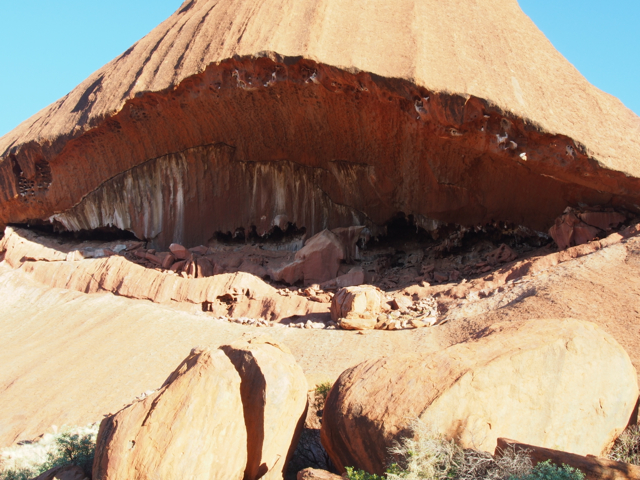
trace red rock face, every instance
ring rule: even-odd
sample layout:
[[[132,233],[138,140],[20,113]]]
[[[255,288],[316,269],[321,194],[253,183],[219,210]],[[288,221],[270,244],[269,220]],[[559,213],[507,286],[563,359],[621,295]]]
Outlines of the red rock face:
[[[282,31],[281,8],[248,9],[252,1],[226,1],[224,6],[201,0],[187,5],[122,56],[100,70],[67,97],[0,140],[0,225],[45,220],[71,231],[117,226],[165,250],[172,242],[188,246],[205,244],[218,232],[268,233],[274,225],[304,227],[310,236],[326,229],[365,224],[375,235],[397,211],[413,215],[417,225],[429,230],[434,221],[470,225],[503,220],[544,232],[567,205],[583,204],[632,207],[640,203],[640,183],[633,160],[640,152],[635,136],[639,119],[586,83],[548,44],[512,1],[496,9],[493,1],[485,0],[472,25],[461,16],[449,16],[451,5],[430,1],[431,14],[416,17],[425,27],[411,29],[418,45],[429,45],[422,36],[438,28],[440,17],[451,21],[446,30],[464,35],[456,47],[466,58],[433,59],[425,70],[426,58],[393,43],[351,51],[360,39],[322,35],[332,22],[317,28],[324,42],[312,47],[299,29]],[[481,56],[475,51],[478,41],[472,34],[487,30],[483,25],[505,25],[503,17],[521,19],[498,33],[512,43],[487,45]],[[486,54],[496,69],[491,75],[465,69]],[[549,74],[529,83],[532,66],[542,58],[546,51]],[[387,16],[388,30],[400,38],[408,27],[395,16]],[[232,25],[249,24],[246,31],[225,34],[221,27],[231,15]],[[311,23],[335,12],[317,12],[314,4],[305,15]],[[504,87],[503,57],[508,54],[513,75]],[[377,19],[378,11],[370,11],[361,20],[362,28]],[[524,29],[532,48],[520,48],[516,42]],[[408,0],[393,3],[393,12],[416,6]],[[445,37],[427,51],[449,47]],[[593,105],[610,113],[601,122]],[[343,46],[325,45],[329,38]],[[172,48],[162,42],[173,37]],[[459,79],[479,87],[461,85]],[[515,91],[515,97],[500,92]]]

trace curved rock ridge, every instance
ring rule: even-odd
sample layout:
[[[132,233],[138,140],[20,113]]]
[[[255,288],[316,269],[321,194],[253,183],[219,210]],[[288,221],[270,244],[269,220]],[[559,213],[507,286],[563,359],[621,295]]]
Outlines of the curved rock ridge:
[[[73,251],[69,252],[64,246],[26,230],[14,230],[9,227],[0,243],[0,258],[13,268],[22,270],[38,282],[57,288],[63,288],[89,294],[107,292],[132,299],[145,300],[167,305],[191,304],[200,306],[215,315],[228,315],[234,318],[247,316],[277,321],[293,316],[329,312],[329,304],[319,303],[300,296],[281,296],[276,289],[257,277],[248,273],[221,274],[206,278],[187,278],[140,266],[116,255],[103,258],[74,260]]]
[[[398,210],[415,216],[417,224],[427,228],[435,221],[471,224],[502,220],[546,230],[567,205],[598,204],[635,208],[639,197],[640,119],[614,98],[592,87],[551,45],[513,0],[451,1],[381,0],[368,8],[353,0],[313,2],[238,0],[192,0],[130,49],[87,79],[72,92],[0,139],[0,224],[49,219],[73,231],[114,225],[165,247],[172,242],[190,245],[205,243],[217,232],[235,232],[238,228],[264,235],[281,217],[310,232],[357,224],[380,228]]]

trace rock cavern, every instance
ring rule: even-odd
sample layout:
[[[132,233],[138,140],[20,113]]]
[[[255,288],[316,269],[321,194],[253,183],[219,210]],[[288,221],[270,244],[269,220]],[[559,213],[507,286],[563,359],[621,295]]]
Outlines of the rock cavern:
[[[101,422],[92,479],[203,478],[297,478],[292,465],[384,472],[388,447],[408,433],[408,417],[426,419],[451,439],[491,454],[504,439],[575,455],[605,455],[619,434],[637,419],[640,305],[640,118],[613,97],[592,86],[551,44],[513,0],[408,0],[392,1],[186,0],[169,19],[62,98],[0,138],[0,364],[0,472],[3,448],[31,441],[56,426]],[[316,441],[313,448],[332,462],[303,464],[297,439]],[[334,385],[322,410],[306,398],[326,382]],[[332,478],[330,473],[307,470],[299,478]]]

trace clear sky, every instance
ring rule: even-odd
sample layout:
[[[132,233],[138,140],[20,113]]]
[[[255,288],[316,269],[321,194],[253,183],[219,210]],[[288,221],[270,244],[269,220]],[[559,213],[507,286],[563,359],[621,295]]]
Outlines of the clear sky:
[[[0,0],[0,111],[0,137],[38,111],[66,94],[94,71],[123,52],[181,6],[182,0],[112,0],[106,1],[84,0]],[[620,98],[626,106],[640,114],[640,0],[519,0],[520,5],[563,55],[592,83],[601,89]]]

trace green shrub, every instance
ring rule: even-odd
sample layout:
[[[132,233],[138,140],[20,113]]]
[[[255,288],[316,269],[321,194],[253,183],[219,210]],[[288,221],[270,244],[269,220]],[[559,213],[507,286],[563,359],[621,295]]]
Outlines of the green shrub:
[[[47,461],[42,467],[42,472],[61,466],[74,465],[80,467],[89,476],[91,472],[94,458],[95,448],[95,437],[88,435],[73,434],[66,432],[60,435],[56,440],[56,449],[49,453]]]
[[[63,427],[59,433],[51,434],[46,434],[38,441],[4,449],[0,453],[0,480],[29,480],[50,469],[62,466],[75,465],[83,469],[88,476],[91,474],[98,424],[87,427],[79,427],[73,428]]]
[[[315,391],[315,406],[317,410],[323,410],[326,399],[332,387],[332,383],[327,381],[317,385]]]
[[[577,469],[564,465],[561,467],[556,466],[549,460],[536,465],[529,474],[518,477],[510,477],[510,480],[584,480],[584,474]]]
[[[617,439],[611,451],[609,452],[608,457],[613,460],[632,464],[636,465],[640,465],[640,425],[633,425],[625,430]]]
[[[9,470],[4,472],[0,472],[0,480],[30,480],[40,474],[36,472],[26,469],[21,469],[17,470]]]
[[[368,473],[362,470],[357,470],[351,467],[346,467],[347,475],[348,480],[384,480],[384,477],[373,474]]]

